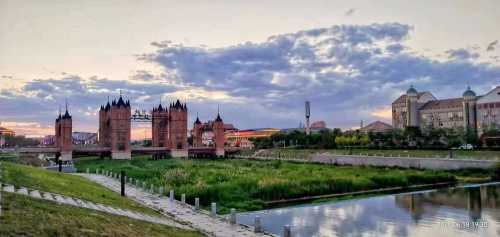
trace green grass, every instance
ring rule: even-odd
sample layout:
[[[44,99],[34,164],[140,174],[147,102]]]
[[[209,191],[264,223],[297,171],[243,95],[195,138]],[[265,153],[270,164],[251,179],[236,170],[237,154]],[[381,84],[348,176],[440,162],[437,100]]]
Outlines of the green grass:
[[[320,164],[304,164],[290,161],[223,159],[214,160],[202,159],[169,159],[152,161],[145,155],[128,160],[100,160],[96,157],[74,159],[74,162],[80,172],[86,172],[87,167],[93,172],[97,169],[103,169],[115,172],[125,171],[128,178],[139,179],[140,183],[155,184],[156,193],[159,187],[164,187],[166,193],[171,189],[175,191],[175,198],[180,199],[181,194],[186,194],[186,202],[193,204],[195,198],[200,198],[201,207],[209,211],[211,202],[216,202],[219,214],[227,214],[231,208],[236,208],[238,212],[253,211],[266,209],[266,201],[272,201],[305,197],[396,187],[405,187],[422,184],[430,184],[455,181],[456,177],[452,173],[436,170],[407,170],[391,168],[360,167],[342,167]]]
[[[29,155],[16,153],[12,152],[8,152],[6,153],[0,153],[0,161],[3,161],[15,163],[34,166],[41,167],[42,165],[46,167],[50,166],[50,162],[43,160],[40,159],[33,155]]]
[[[159,236],[182,237],[200,237],[205,235],[198,232],[190,231],[172,227],[163,226],[116,215],[58,204],[57,203],[44,200],[31,198],[26,196],[2,192],[0,224],[0,236],[105,236]]]
[[[136,202],[133,201],[95,183],[83,177],[53,171],[49,171],[42,168],[33,167],[7,162],[2,162],[1,168],[2,172],[1,182],[23,187],[34,189],[44,192],[48,192],[65,195],[72,197],[113,206],[132,210],[157,216],[161,216],[161,214]]]
[[[391,156],[396,157],[400,156],[403,157],[411,156],[409,157],[434,158],[445,158],[449,156],[451,152],[444,150],[378,150],[356,149],[352,147],[351,152],[356,155],[362,154],[363,156],[367,155],[374,156],[376,155],[381,156],[383,155],[387,157]],[[350,151],[347,149],[324,150],[288,149],[266,149],[259,154],[259,156],[265,156],[278,157],[278,155],[289,157],[312,158],[317,153],[346,154]],[[475,151],[463,150],[452,150],[453,158],[458,158],[467,159],[471,158],[476,159],[483,159],[483,157],[488,160],[500,158],[500,152],[496,151],[482,150]],[[251,150],[253,151],[252,155],[257,150]],[[248,152],[244,154],[247,155]]]
[[[368,194],[364,195],[349,195],[341,197],[319,199],[312,202],[313,204],[317,203],[334,202],[346,200],[355,199],[367,198],[380,196],[387,195],[385,194]]]

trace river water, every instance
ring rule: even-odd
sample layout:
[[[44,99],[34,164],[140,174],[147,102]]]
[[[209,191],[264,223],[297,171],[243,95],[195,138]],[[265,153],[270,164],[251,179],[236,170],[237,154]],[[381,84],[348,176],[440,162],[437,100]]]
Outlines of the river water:
[[[253,227],[255,216],[260,216],[260,220],[263,230],[279,236],[283,236],[284,225],[292,225],[292,237],[323,236],[327,237],[342,236],[399,236],[419,236],[426,237],[441,236],[466,237],[477,236],[500,236],[500,183],[490,183],[488,184],[461,186],[438,190],[431,190],[404,194],[383,196],[371,198],[337,202],[308,205],[277,209],[259,212],[244,213],[237,215],[237,221]]]

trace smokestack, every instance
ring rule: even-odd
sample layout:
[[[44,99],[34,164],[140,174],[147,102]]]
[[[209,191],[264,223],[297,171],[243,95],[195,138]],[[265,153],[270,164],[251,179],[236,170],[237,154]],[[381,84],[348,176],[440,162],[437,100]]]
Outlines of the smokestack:
[[[309,121],[310,113],[310,102],[308,101],[305,102],[306,116],[306,135],[310,135],[310,125]]]

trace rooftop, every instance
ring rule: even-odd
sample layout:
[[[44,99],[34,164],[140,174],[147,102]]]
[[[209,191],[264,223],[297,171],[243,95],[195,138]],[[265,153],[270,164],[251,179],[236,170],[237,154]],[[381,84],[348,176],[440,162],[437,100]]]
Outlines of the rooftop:
[[[404,94],[402,95],[395,101],[392,103],[395,104],[406,103],[407,94]],[[417,92],[417,97],[419,98],[424,94],[428,92],[419,92],[418,94]]]
[[[431,110],[436,109],[455,108],[461,108],[463,107],[462,100],[463,102],[463,98],[452,98],[454,99],[435,100],[429,101],[423,106],[422,106],[420,110]]]
[[[393,129],[393,126],[390,125],[380,121],[376,121],[360,129],[361,130],[367,132],[384,132]]]

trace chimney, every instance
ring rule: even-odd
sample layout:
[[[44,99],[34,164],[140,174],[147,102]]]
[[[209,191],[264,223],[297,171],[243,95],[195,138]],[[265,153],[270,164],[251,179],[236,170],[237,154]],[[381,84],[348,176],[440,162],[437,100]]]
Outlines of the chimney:
[[[310,102],[308,101],[305,102],[306,122],[306,135],[310,135],[310,126],[309,122],[310,112]]]

